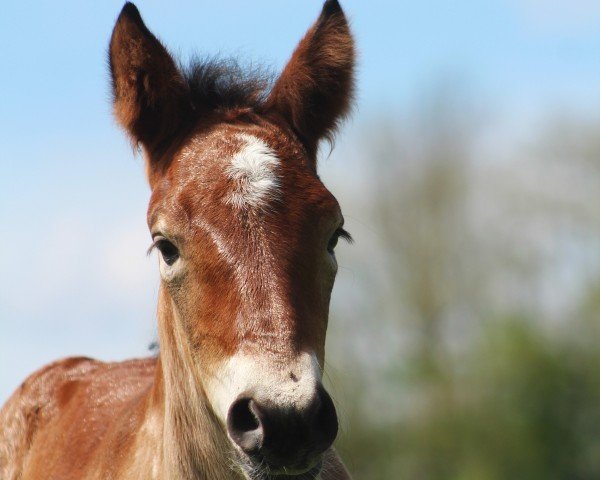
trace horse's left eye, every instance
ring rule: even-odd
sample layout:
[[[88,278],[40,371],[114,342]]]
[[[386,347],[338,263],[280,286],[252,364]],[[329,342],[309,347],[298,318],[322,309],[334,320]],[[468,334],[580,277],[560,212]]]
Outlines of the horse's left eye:
[[[339,239],[340,235],[338,231],[336,231],[332,237],[330,239],[328,244],[327,249],[330,254],[334,254],[335,247],[337,246]]]
[[[351,235],[344,229],[340,227],[335,232],[329,241],[327,249],[329,253],[333,255],[336,247],[340,238],[342,238],[351,243],[353,241]]]

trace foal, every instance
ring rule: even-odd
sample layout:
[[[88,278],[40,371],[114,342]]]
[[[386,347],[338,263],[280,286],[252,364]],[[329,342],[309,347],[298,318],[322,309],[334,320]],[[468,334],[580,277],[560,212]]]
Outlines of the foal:
[[[86,358],[70,358],[53,363],[27,378],[0,412],[0,479],[139,479],[272,480],[284,478],[338,480],[350,478],[332,447],[338,428],[335,406],[321,383],[329,302],[337,267],[334,250],[339,237],[347,237],[338,203],[316,175],[316,157],[319,141],[330,136],[348,110],[352,93],[354,61],[353,41],[344,15],[337,0],[327,0],[316,23],[310,29],[271,88],[223,63],[197,63],[184,72],[144,24],[134,4],[126,4],[117,20],[109,46],[115,116],[136,145],[142,146],[152,193],[147,216],[154,247],[159,251],[161,282],[158,307],[160,354],[155,358],[108,364]]]

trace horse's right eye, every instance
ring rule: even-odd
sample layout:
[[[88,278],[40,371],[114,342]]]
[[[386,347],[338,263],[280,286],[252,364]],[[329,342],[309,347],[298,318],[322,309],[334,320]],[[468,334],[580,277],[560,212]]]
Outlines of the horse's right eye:
[[[174,264],[179,258],[179,252],[177,248],[174,244],[169,241],[165,239],[161,239],[156,243],[156,247],[160,252],[166,264],[170,266]]]

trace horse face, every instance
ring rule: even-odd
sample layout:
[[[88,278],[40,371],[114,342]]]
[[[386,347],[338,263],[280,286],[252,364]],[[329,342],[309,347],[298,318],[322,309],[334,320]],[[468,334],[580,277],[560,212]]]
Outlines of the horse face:
[[[275,126],[220,125],[210,132],[196,135],[179,152],[165,175],[156,182],[149,210],[149,224],[159,255],[163,285],[172,302],[175,320],[181,323],[212,407],[227,429],[232,440],[247,455],[264,457],[270,465],[295,469],[310,468],[320,453],[329,447],[336,435],[337,423],[333,404],[321,384],[329,300],[337,267],[333,248],[342,232],[343,219],[337,202],[320,181],[306,160],[302,146]],[[281,438],[293,434],[296,440]]]
[[[315,474],[322,453],[330,447],[338,431],[334,405],[321,383],[329,300],[337,268],[334,250],[338,238],[347,236],[338,204],[316,175],[316,153],[319,140],[329,136],[348,108],[352,89],[353,45],[346,20],[336,0],[325,3],[321,16],[300,43],[283,72],[267,95],[256,80],[237,80],[220,65],[198,65],[190,72],[184,74],[143,23],[135,7],[127,5],[116,24],[111,42],[110,55],[116,116],[135,142],[143,146],[152,193],[147,220],[159,258],[162,282],[161,303],[180,338],[174,339],[183,356],[190,358],[210,406],[247,467],[265,464],[271,474]]]

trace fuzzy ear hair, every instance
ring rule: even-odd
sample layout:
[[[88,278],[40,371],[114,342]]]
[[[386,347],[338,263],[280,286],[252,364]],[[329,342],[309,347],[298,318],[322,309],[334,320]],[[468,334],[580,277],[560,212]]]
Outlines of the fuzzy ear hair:
[[[153,154],[161,150],[182,126],[191,109],[189,98],[189,89],[173,59],[164,47],[146,27],[137,8],[131,3],[126,3],[117,19],[110,42],[109,55],[115,117],[136,143],[141,143],[148,152]]]
[[[275,84],[267,100],[266,108],[283,116],[301,138],[310,152],[315,155],[320,139],[325,138],[331,140],[335,129],[339,122],[349,111],[353,95],[355,56],[354,42],[345,16],[337,0],[326,0],[321,15],[299,44],[281,75]]]

